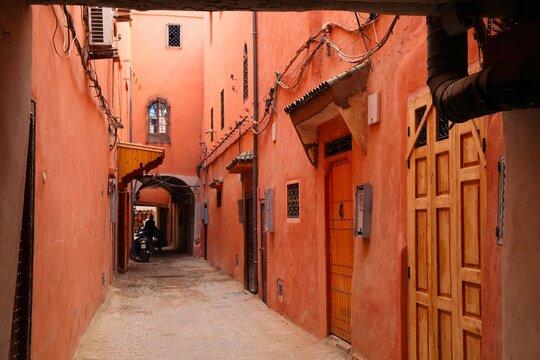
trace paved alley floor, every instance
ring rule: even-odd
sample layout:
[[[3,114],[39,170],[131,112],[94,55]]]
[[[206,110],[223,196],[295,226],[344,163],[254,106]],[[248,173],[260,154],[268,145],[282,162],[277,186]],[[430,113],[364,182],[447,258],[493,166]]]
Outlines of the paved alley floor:
[[[94,318],[92,323],[82,339],[75,357],[76,360],[165,359],[348,359],[349,355],[326,340],[319,340],[270,309],[257,297],[243,290],[241,284],[229,276],[214,269],[204,260],[174,255],[154,256],[149,263],[135,263],[127,274],[120,274],[111,286],[107,299]]]

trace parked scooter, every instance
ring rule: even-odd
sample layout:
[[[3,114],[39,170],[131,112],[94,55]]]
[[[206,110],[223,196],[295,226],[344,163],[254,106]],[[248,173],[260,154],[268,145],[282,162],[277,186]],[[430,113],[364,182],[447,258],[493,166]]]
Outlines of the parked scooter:
[[[153,252],[152,237],[147,231],[141,230],[137,233],[137,237],[133,240],[131,250],[132,259],[143,262],[148,262]]]

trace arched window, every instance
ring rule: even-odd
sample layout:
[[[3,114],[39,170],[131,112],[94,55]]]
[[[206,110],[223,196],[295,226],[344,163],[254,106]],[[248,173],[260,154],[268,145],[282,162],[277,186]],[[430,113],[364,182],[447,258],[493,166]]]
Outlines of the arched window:
[[[147,137],[147,143],[170,143],[169,134],[169,117],[170,107],[167,101],[161,97],[150,101],[147,107],[148,122]]]
[[[244,102],[248,100],[249,94],[248,86],[249,84],[248,79],[249,81],[248,72],[248,51],[247,44],[244,44],[243,57],[243,98]]]

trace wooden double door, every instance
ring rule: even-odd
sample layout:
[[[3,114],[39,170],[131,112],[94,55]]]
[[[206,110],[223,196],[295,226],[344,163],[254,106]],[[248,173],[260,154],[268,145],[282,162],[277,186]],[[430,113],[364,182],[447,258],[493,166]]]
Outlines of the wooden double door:
[[[409,320],[409,359],[480,359],[482,343],[482,273],[481,252],[483,240],[485,216],[485,159],[483,150],[485,142],[482,120],[478,119],[449,128],[449,121],[437,113],[428,94],[409,103],[409,127],[408,188],[408,210]]]

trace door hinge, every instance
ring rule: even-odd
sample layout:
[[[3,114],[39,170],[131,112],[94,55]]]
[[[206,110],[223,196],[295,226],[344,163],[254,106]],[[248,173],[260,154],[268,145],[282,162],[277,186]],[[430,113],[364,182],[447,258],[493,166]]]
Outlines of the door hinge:
[[[486,139],[487,138],[482,138],[482,149],[485,154],[486,152],[487,144]]]
[[[407,270],[407,279],[410,279],[410,268],[408,265]]]

